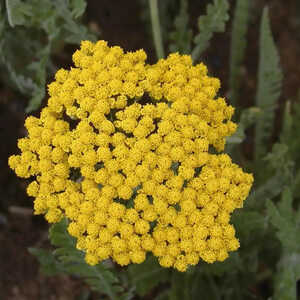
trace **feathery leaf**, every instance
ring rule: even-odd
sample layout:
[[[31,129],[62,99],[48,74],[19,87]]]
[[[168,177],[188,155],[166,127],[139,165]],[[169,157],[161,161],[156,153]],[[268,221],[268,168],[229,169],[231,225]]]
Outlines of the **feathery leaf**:
[[[170,51],[173,52],[177,52],[188,54],[191,52],[192,32],[192,30],[188,28],[189,16],[187,11],[188,7],[188,3],[187,0],[181,0],[181,3],[179,15],[175,18],[174,24],[175,26],[175,30],[170,33],[170,38],[171,42],[169,46]]]
[[[264,168],[264,172],[261,172],[261,178],[258,178],[260,174],[256,175],[256,182],[261,183],[253,189],[245,203],[245,207],[254,208],[262,208],[265,204],[265,199],[272,199],[279,195],[286,187],[291,185],[293,180],[294,161],[290,158],[288,145],[276,143],[273,147],[271,152],[265,157]]]
[[[255,123],[259,119],[261,115],[261,111],[256,107],[249,107],[251,108],[244,109],[242,112],[238,126],[237,131],[231,136],[226,139],[227,144],[239,144],[244,141],[245,137],[246,137],[245,130],[247,129]]]
[[[136,287],[137,295],[144,296],[159,284],[168,280],[169,276],[169,270],[165,268],[161,268],[154,256],[148,256],[145,262],[141,264],[131,264],[128,268],[129,277],[132,283]]]
[[[0,62],[9,72],[9,76],[4,78],[6,82],[10,83],[22,93],[31,98],[26,110],[28,112],[37,109],[40,105],[42,100],[45,96],[45,87],[48,68],[53,72],[55,68],[51,63],[51,54],[56,46],[64,42],[79,44],[81,41],[86,39],[95,40],[95,36],[88,32],[87,27],[81,24],[78,19],[84,12],[86,7],[86,0],[56,0],[50,1],[30,0],[26,1],[16,0],[6,0],[6,12],[1,12],[0,25],[0,49],[1,55]]]
[[[267,144],[272,133],[274,117],[274,111],[276,107],[278,98],[279,98],[281,92],[282,78],[282,72],[279,63],[279,56],[271,33],[268,9],[264,8],[260,29],[260,51],[258,77],[258,88],[256,98],[256,105],[263,111],[263,115],[258,121],[256,125],[255,142],[255,156],[256,160],[261,159],[267,152]]]
[[[290,188],[287,188],[283,191],[281,199],[277,206],[270,200],[267,203],[267,211],[271,222],[277,230],[277,234],[276,234],[282,245],[282,255],[280,260],[277,265],[277,270],[274,281],[275,287],[274,300],[296,300],[297,281],[300,279],[300,239],[299,232],[300,228],[299,219],[292,206],[293,198],[292,192]]]
[[[199,33],[195,36],[194,41],[196,45],[192,52],[193,61],[197,61],[197,60],[202,53],[209,45],[209,43],[215,32],[224,32],[226,22],[229,18],[228,12],[229,8],[228,0],[214,0],[213,4],[208,4],[206,12],[206,15],[200,16],[198,19],[198,23]]]
[[[119,295],[120,291],[125,298],[126,294],[130,300],[132,292],[126,293],[121,285],[117,276],[112,269],[102,263],[100,263],[95,266],[88,265],[85,261],[83,252],[76,249],[76,241],[67,231],[67,227],[68,223],[66,219],[63,219],[62,221],[51,226],[49,233],[51,244],[59,248],[55,249],[57,250],[51,251],[40,249],[30,248],[29,251],[38,258],[41,265],[41,270],[45,272],[48,275],[55,275],[61,273],[73,275],[81,277],[86,283],[90,285],[91,289],[105,295],[109,296],[110,299],[115,300],[120,299]]]

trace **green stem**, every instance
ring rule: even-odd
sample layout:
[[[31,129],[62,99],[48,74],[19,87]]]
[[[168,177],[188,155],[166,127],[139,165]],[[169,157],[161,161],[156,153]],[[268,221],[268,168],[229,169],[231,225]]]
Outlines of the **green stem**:
[[[192,60],[194,63],[197,62],[198,58],[199,60],[200,55],[203,50],[202,47],[204,45],[200,44],[196,46],[195,47],[192,52],[191,54]]]
[[[157,0],[149,0],[150,11],[151,17],[152,30],[153,34],[155,48],[158,59],[164,58],[164,50],[162,40],[161,32],[160,27],[159,16],[158,5]]]

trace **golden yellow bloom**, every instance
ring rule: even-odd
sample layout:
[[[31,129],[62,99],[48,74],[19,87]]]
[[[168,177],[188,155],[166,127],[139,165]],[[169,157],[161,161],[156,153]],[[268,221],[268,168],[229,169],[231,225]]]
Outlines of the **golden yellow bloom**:
[[[153,65],[145,64],[146,55],[143,50],[126,53],[119,47],[109,47],[105,41],[95,42],[83,41],[80,49],[73,54],[74,67],[69,70],[60,69],[56,74],[54,82],[48,85],[49,98],[48,105],[41,111],[40,118],[28,117],[24,123],[29,136],[18,141],[21,155],[12,155],[9,159],[9,165],[19,177],[34,178],[27,188],[28,195],[34,197],[34,214],[44,214],[48,222],[57,222],[65,216],[69,221],[68,232],[77,239],[77,248],[86,252],[86,263],[94,265],[109,257],[122,266],[132,263],[143,263],[147,252],[152,252],[163,267],[173,267],[182,272],[190,265],[196,265],[200,258],[209,263],[226,260],[228,253],[240,247],[233,226],[229,224],[230,215],[234,209],[241,207],[248,194],[253,181],[252,175],[244,173],[226,154],[212,154],[212,148],[220,152],[224,149],[225,139],[236,130],[236,125],[231,120],[234,110],[223,98],[214,98],[220,86],[219,79],[208,77],[206,66],[201,63],[193,67],[191,57],[187,55],[172,54]]]

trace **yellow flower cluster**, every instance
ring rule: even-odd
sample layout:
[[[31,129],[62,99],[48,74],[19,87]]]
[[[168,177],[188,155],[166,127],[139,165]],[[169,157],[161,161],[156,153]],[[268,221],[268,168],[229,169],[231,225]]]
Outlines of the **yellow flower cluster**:
[[[190,56],[173,54],[154,65],[145,65],[146,55],[143,50],[125,54],[120,47],[110,47],[102,40],[94,44],[85,40],[73,56],[75,67],[68,70],[59,70],[56,74],[55,81],[48,86],[50,96],[47,107],[42,110],[40,118],[28,117],[25,123],[29,136],[19,140],[18,145],[22,153],[9,157],[9,164],[19,177],[35,177],[26,190],[28,195],[35,198],[34,209],[36,214],[44,214],[48,222],[58,222],[63,216],[69,219],[68,232],[77,239],[77,248],[85,251],[87,263],[92,265],[109,258],[123,266],[133,263],[142,263],[150,251],[156,256],[163,267],[173,267],[180,271],[185,271],[189,265],[196,265],[200,258],[209,263],[226,260],[229,251],[235,251],[239,246],[233,226],[229,224],[230,215],[235,208],[241,207],[248,194],[253,181],[252,175],[245,173],[225,154],[211,154],[212,146],[218,151],[224,150],[225,138],[235,131],[236,125],[230,120],[234,110],[223,98],[214,98],[220,86],[219,79],[208,77],[206,67],[202,64],[193,66]]]

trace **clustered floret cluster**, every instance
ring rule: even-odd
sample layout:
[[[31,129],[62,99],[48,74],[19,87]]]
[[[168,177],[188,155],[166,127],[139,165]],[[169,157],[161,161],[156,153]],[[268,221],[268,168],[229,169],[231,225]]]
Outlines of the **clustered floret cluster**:
[[[252,175],[245,173],[225,154],[212,154],[208,149],[224,150],[225,138],[235,131],[236,125],[230,120],[234,111],[233,107],[227,105],[224,99],[215,97],[220,85],[219,79],[208,77],[206,66],[201,63],[193,67],[190,56],[174,53],[152,65],[145,64],[146,55],[143,50],[126,53],[119,47],[108,47],[105,41],[94,43],[83,41],[80,49],[73,54],[74,67],[69,70],[60,69],[56,74],[55,81],[48,86],[50,96],[47,107],[42,110],[39,118],[29,116],[25,123],[29,136],[18,140],[18,146],[23,153],[9,157],[9,164],[19,177],[35,177],[26,190],[29,196],[35,197],[34,206],[35,214],[44,214],[48,222],[57,222],[65,216],[69,221],[68,232],[77,239],[77,248],[85,251],[87,264],[94,265],[109,258],[123,266],[133,263],[142,263],[150,251],[156,256],[163,267],[173,267],[180,271],[185,271],[189,265],[196,265],[200,258],[209,263],[226,260],[228,252],[236,250],[239,246],[234,227],[229,224],[230,215],[235,208],[241,207],[248,194],[253,181]]]

